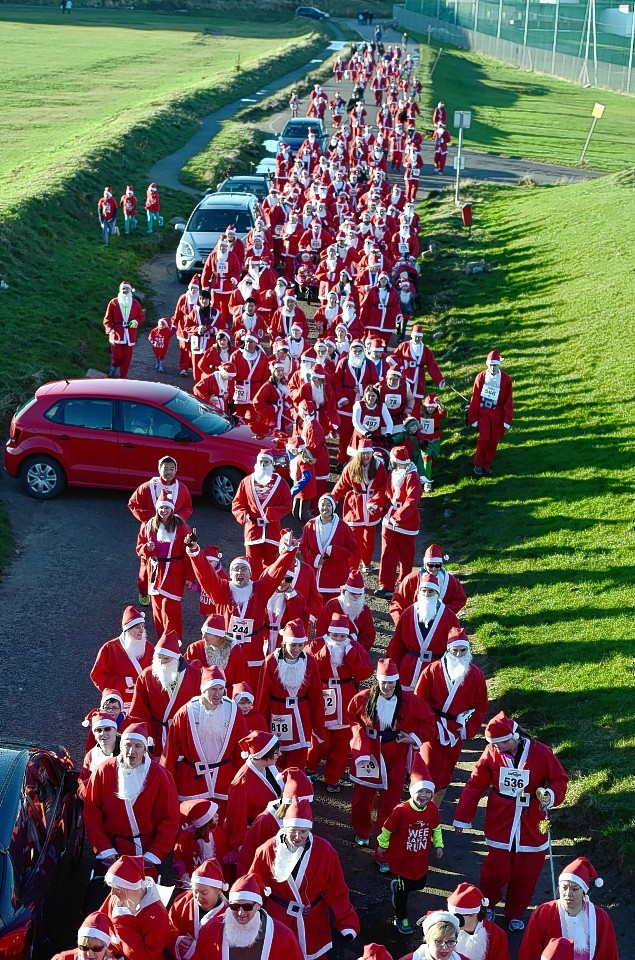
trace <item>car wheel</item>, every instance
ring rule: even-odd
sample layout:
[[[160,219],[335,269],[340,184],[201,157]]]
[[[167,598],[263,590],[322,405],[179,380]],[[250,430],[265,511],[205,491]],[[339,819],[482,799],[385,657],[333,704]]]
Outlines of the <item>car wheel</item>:
[[[176,274],[177,280],[180,284],[185,285],[189,284],[190,275],[186,272],[176,269]]]
[[[232,467],[223,467],[214,471],[210,476],[207,484],[208,494],[213,504],[218,508],[225,511],[229,511],[233,500],[244,474]]]
[[[28,457],[21,469],[20,476],[21,483],[28,494],[34,498],[42,500],[51,499],[58,495],[65,488],[67,481],[65,471],[56,459],[44,455]]]

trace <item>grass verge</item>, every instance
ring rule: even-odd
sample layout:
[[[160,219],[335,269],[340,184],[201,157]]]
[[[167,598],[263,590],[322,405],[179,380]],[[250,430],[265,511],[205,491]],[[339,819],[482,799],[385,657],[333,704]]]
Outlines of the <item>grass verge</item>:
[[[214,188],[226,176],[252,173],[263,154],[263,144],[267,137],[265,133],[241,122],[227,121],[205,150],[196,155],[182,168],[180,179],[183,184],[202,190]]]
[[[466,397],[489,349],[500,349],[515,383],[516,417],[507,441],[499,448],[493,479],[476,482],[470,478],[475,437],[463,425],[463,402],[446,390],[452,416],[439,472],[443,492],[428,502],[430,536],[447,545],[465,569],[470,631],[490,659],[494,677],[491,693],[528,728],[554,746],[572,777],[567,803],[572,809],[571,830],[590,830],[595,839],[607,841],[622,866],[632,870],[635,859],[635,825],[632,800],[635,788],[635,698],[633,694],[633,571],[632,506],[635,489],[635,446],[632,433],[632,372],[635,366],[632,308],[635,286],[631,255],[635,234],[629,212],[635,199],[635,169],[591,182],[550,188],[497,188],[468,183],[464,192],[475,200],[475,236],[469,241],[454,203],[446,196],[434,196],[422,206],[430,237],[441,243],[441,254],[425,268],[424,312],[431,313],[430,328],[442,337],[435,349],[450,382]],[[483,258],[492,270],[467,278],[465,262]]]

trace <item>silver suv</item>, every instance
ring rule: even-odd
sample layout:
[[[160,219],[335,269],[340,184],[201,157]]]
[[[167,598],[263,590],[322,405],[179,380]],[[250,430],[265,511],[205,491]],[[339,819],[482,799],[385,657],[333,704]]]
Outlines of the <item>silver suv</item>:
[[[184,231],[176,252],[176,272],[178,281],[186,285],[194,274],[201,271],[209,254],[215,247],[219,238],[230,224],[234,225],[238,237],[243,239],[254,225],[259,212],[259,203],[255,195],[216,193],[205,196],[191,214],[187,224],[182,221],[175,223],[176,229]]]

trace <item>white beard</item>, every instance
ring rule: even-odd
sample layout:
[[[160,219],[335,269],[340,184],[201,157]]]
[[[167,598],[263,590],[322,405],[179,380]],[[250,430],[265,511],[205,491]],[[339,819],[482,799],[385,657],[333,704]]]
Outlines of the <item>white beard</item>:
[[[365,597],[363,593],[353,595],[346,593],[339,596],[340,604],[344,613],[352,620],[356,620],[361,613],[365,605]]]
[[[418,598],[416,605],[416,610],[418,619],[427,625],[433,620],[437,612],[438,598],[435,596],[433,597]]]
[[[98,768],[106,760],[113,754],[105,754],[99,744],[96,744],[92,749],[91,753],[90,766],[91,772]]]
[[[380,730],[385,730],[391,727],[395,713],[397,702],[395,694],[389,699],[380,694],[377,700],[377,716],[380,726]]]
[[[479,922],[474,933],[470,935],[462,929],[459,931],[456,952],[467,958],[467,960],[484,960],[487,956],[488,944],[489,936],[482,922]]]
[[[306,656],[298,658],[295,662],[289,662],[283,659],[278,661],[277,672],[282,686],[287,690],[289,697],[294,698],[296,697],[304,681],[307,667],[307,661]]]
[[[336,318],[339,310],[338,304],[336,304],[332,307],[327,305],[324,309],[324,315],[327,320],[332,321]]]
[[[241,607],[248,602],[251,597],[253,590],[253,584],[250,580],[250,582],[242,586],[235,585],[234,583],[230,582],[230,587],[233,599],[237,606]]]
[[[259,909],[253,910],[253,915],[247,924],[241,926],[233,915],[232,911],[228,909],[223,915],[223,919],[225,935],[229,947],[249,947],[255,942],[259,934],[261,925],[261,914]]]
[[[422,355],[424,348],[424,343],[415,343],[411,340],[410,348],[412,355],[417,359]]]
[[[161,664],[154,655],[152,663],[152,674],[166,691],[170,690],[176,681],[178,674],[178,660],[172,658],[168,664]]]
[[[335,641],[325,638],[325,642],[328,650],[332,667],[337,670],[341,666],[344,661],[346,650],[346,642]]]
[[[497,371],[494,375],[488,370],[485,371],[485,383],[489,386],[495,386],[500,388],[501,372],[499,367]]]
[[[394,467],[391,472],[391,485],[394,496],[398,494],[400,490],[406,475],[408,467]]]
[[[123,631],[120,637],[121,644],[128,655],[133,658],[139,660],[143,655],[146,643],[146,635],[145,630],[143,636],[139,641],[134,640],[130,632],[131,631]]]
[[[141,792],[150,766],[150,759],[146,756],[141,764],[134,768],[128,768],[124,766],[122,762],[118,762],[118,780],[117,797],[122,800],[130,800],[134,802]]]
[[[350,367],[357,370],[361,368],[365,361],[365,357],[357,357],[350,355],[348,359],[348,363]]]
[[[301,856],[304,848],[300,847],[291,851],[283,839],[279,838],[277,843],[272,871],[273,877],[277,882],[284,882],[288,879]]]
[[[589,953],[589,923],[585,908],[576,917],[571,917],[563,910],[562,936],[569,939],[573,940],[575,953],[584,955]]]
[[[265,467],[260,467],[257,463],[254,468],[254,479],[257,485],[262,486],[267,486],[272,482],[273,476],[273,465]]]
[[[461,684],[467,675],[472,661],[472,655],[470,650],[468,653],[462,657],[458,658],[447,652],[444,654],[443,658],[448,674],[452,682]]]
[[[314,382],[312,384],[312,395],[314,403],[318,406],[321,406],[324,402],[324,389],[321,387],[318,388]]]
[[[197,839],[197,846],[202,863],[206,860],[214,858],[216,855],[216,846],[213,837],[210,832],[210,838],[206,841],[202,839]]]
[[[118,302],[121,309],[123,313],[130,310],[132,303],[133,298],[131,293],[126,295],[120,293],[118,296]]]
[[[228,663],[231,651],[231,643],[224,643],[215,648],[212,644],[205,643],[205,654],[208,667],[214,665],[219,667],[224,671]]]
[[[276,590],[272,595],[267,604],[267,611],[271,622],[279,627],[286,605],[287,594]]]
[[[196,307],[198,303],[199,295],[198,293],[192,293],[188,290],[186,293],[186,301],[188,305],[192,308]]]

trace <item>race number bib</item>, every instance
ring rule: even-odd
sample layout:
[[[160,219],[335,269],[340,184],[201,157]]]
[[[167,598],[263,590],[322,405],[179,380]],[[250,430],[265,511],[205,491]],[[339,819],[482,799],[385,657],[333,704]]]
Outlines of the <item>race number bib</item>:
[[[319,251],[321,247],[321,241],[317,239],[311,239],[311,249],[315,251]]]
[[[386,406],[389,410],[393,410],[398,408],[401,404],[401,396],[398,394],[390,394],[386,394],[384,401]]]
[[[426,435],[432,435],[434,432],[434,420],[431,418],[421,418],[420,422],[421,428],[422,433]]]
[[[361,779],[380,779],[380,770],[379,766],[372,756],[369,758],[361,758],[356,761],[355,768],[356,776]]]
[[[504,767],[499,770],[499,792],[505,796],[516,798],[526,791],[529,781],[529,770],[518,770],[511,768]]]
[[[484,384],[481,391],[481,399],[486,400],[492,403],[496,403],[497,402],[500,390],[500,387],[490,384]]]
[[[228,266],[229,268],[228,262],[223,262],[221,263],[217,263],[217,271],[219,275],[223,276],[228,273]]]
[[[254,626],[254,622],[253,618],[243,618],[233,615],[231,616],[228,632],[233,636],[235,642],[239,644],[245,643],[249,641],[253,633]]]
[[[413,178],[417,178],[421,175],[420,174],[421,171],[419,167],[413,167],[411,171],[411,177]]]
[[[279,237],[282,235],[283,225],[284,224],[277,224],[274,229],[274,232],[275,236]]]
[[[334,688],[323,689],[324,709],[325,717],[331,717],[336,714],[337,706],[337,690]]]
[[[363,422],[363,426],[366,431],[374,432],[378,430],[380,425],[380,417],[375,417],[365,416]]]
[[[404,254],[408,253],[409,249],[409,245],[406,243],[400,242],[398,245],[398,249],[400,253]]]
[[[272,734],[276,736],[280,742],[292,742],[293,727],[292,716],[287,714],[276,714],[271,716],[270,726]]]
[[[248,403],[250,400],[250,384],[236,384],[234,390],[234,401],[237,403]]]

